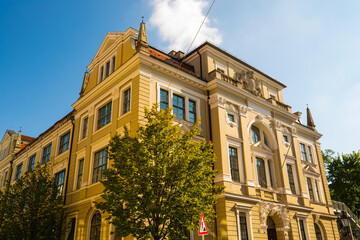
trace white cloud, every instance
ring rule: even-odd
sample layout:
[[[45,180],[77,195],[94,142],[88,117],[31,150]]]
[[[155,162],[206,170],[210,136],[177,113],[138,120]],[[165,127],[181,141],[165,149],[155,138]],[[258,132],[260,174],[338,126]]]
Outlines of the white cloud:
[[[203,0],[152,0],[151,4],[153,8],[153,11],[150,20],[150,25],[156,28],[159,33],[161,40],[166,42],[168,50],[181,50],[186,52],[199,28],[207,12],[210,5],[207,1]],[[192,46],[195,47],[205,41],[209,41],[215,44],[219,44],[223,41],[218,29],[214,27],[210,27],[210,21],[209,15]]]

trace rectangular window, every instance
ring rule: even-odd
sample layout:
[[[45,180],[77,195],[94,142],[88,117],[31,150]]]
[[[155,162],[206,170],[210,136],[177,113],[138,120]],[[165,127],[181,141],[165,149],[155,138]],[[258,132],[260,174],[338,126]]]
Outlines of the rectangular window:
[[[16,166],[15,176],[14,180],[16,180],[20,178],[21,177],[22,169],[23,164],[21,162],[20,164]]]
[[[100,78],[99,83],[103,81],[104,77],[104,66],[102,66],[100,70]]]
[[[302,160],[307,161],[308,161],[307,158],[306,149],[304,144],[300,143],[301,157]]]
[[[114,72],[115,70],[116,57],[114,56],[112,59],[112,71],[110,72]]]
[[[83,177],[84,163],[84,159],[80,159],[78,169],[77,185],[76,189],[80,189],[82,183]]]
[[[272,170],[270,161],[267,161],[268,165],[269,175],[270,182],[270,186],[272,187],[275,185],[273,185]]]
[[[307,178],[307,182],[309,194],[310,200],[313,201],[315,200],[314,195],[313,189],[312,182],[310,178]]]
[[[240,227],[241,240],[248,240],[247,224],[246,219],[246,214],[244,213],[239,213],[239,217]]]
[[[67,133],[60,137],[60,139],[59,154],[60,154],[66,151],[67,149],[68,151],[69,146],[70,132],[67,132]]]
[[[230,114],[226,114],[228,115],[228,120],[231,122],[235,122],[234,115]]]
[[[94,183],[104,179],[103,171],[106,169],[107,169],[107,149],[105,148],[95,153],[94,160],[94,166],[93,170],[92,183]]]
[[[8,171],[5,171],[4,174],[2,182],[2,187],[4,187],[6,183]]]
[[[296,190],[294,180],[292,165],[288,164],[287,163],[287,167],[288,177],[289,183],[292,194],[296,194]]]
[[[57,173],[56,172],[55,179],[58,190],[58,193],[61,195],[63,195],[64,184],[65,174],[65,170],[63,170],[61,171]]]
[[[35,153],[34,155],[32,155],[29,159],[28,167],[28,171],[33,171],[35,167],[36,155]]]
[[[300,231],[302,240],[306,240],[307,239],[306,236],[305,230],[304,223],[302,219],[299,219]]]
[[[174,94],[173,97],[173,110],[174,114],[177,118],[184,119],[185,115],[185,105],[184,98],[180,96]]]
[[[109,60],[106,64],[105,78],[107,78],[110,74],[110,62]]]
[[[266,175],[265,169],[265,165],[264,160],[260,158],[256,158],[257,169],[259,185],[264,188],[268,187],[267,186]]]
[[[196,119],[196,102],[191,100],[189,100],[189,120],[190,122],[195,123]]]
[[[285,143],[288,143],[289,142],[288,137],[289,136],[283,135],[283,139]]]
[[[311,163],[314,163],[313,159],[312,150],[311,152],[311,147],[309,146],[307,146],[308,148],[309,159]]]
[[[314,181],[315,185],[315,189],[317,196],[318,201],[320,202],[321,201],[320,198],[319,188],[317,180]]]
[[[124,91],[123,98],[123,114],[124,114],[130,111],[130,107],[131,93],[131,88],[128,88],[128,89]]]
[[[232,180],[238,182],[240,182],[239,172],[239,168],[238,159],[237,149],[232,147],[229,147],[230,166],[231,176]]]
[[[99,129],[106,125],[110,123],[111,119],[111,107],[112,103],[110,101],[109,103],[102,107],[98,110],[98,114],[97,129]]]
[[[82,134],[81,139],[82,139],[86,138],[88,129],[88,117],[85,117],[83,120]]]
[[[160,109],[167,109],[169,106],[169,96],[168,91],[161,89],[160,90]]]
[[[52,144],[51,144],[47,146],[43,149],[42,162],[42,164],[46,163],[50,160],[51,148]]]

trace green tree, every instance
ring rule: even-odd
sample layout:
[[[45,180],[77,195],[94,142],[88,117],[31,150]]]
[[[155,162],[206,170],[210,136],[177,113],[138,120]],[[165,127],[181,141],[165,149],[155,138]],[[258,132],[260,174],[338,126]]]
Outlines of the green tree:
[[[213,169],[215,158],[211,145],[205,141],[197,141],[193,138],[200,133],[198,121],[188,133],[181,133],[180,127],[173,122],[174,118],[170,109],[157,111],[157,106],[153,106],[151,110],[145,109],[146,125],[140,126],[135,137],[131,137],[127,128],[123,137],[117,135],[112,138],[109,149],[109,159],[113,162],[112,167],[105,171],[106,180],[101,181],[105,187],[102,197],[104,201],[96,205],[100,209],[106,211],[110,214],[110,218],[116,229],[116,235],[124,237],[131,234],[138,239],[153,239],[157,240],[171,238],[171,239],[184,237],[183,229],[195,230],[199,225],[200,213],[203,212],[206,217],[206,221],[210,222],[214,217],[214,205],[218,195],[222,192],[223,188],[212,184],[216,173]]]
[[[7,183],[7,187],[5,191],[0,193],[0,239],[38,240],[59,239],[62,222],[62,198],[59,194],[55,181],[48,172],[47,166],[38,166],[32,171],[27,173],[13,184]]]
[[[356,152],[353,152],[349,154],[335,155],[334,151],[327,149],[322,153],[327,172],[327,177],[329,184],[330,193],[333,200],[344,202],[354,213],[359,212],[355,210],[360,209],[360,154]]]

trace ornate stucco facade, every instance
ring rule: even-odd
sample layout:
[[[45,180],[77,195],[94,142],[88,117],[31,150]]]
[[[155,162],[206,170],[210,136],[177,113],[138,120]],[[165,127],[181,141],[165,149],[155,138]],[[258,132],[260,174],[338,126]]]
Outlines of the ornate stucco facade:
[[[79,98],[72,106],[74,110],[13,156],[11,161],[0,161],[0,182],[4,179],[6,171],[21,163],[25,166],[35,157],[36,165],[46,160],[51,162],[54,176],[64,175],[64,182],[58,179],[63,191],[68,227],[63,239],[90,239],[90,235],[104,239],[114,239],[106,216],[95,209],[94,201],[99,201],[103,188],[99,181],[102,177],[101,170],[111,165],[107,160],[105,150],[112,135],[122,133],[126,125],[133,135],[144,118],[144,107],[150,108],[153,103],[176,108],[180,113],[176,119],[186,131],[200,117],[202,133],[197,137],[213,141],[217,160],[214,167],[222,172],[215,178],[215,184],[225,186],[225,193],[219,197],[216,207],[217,219],[206,239],[317,239],[339,239],[335,216],[332,207],[319,142],[321,135],[316,130],[309,109],[307,125],[301,124],[300,113],[292,113],[292,108],[283,102],[282,91],[286,86],[255,68],[210,43],[206,42],[185,56],[181,51],[167,54],[149,45],[146,34],[145,24],[141,22],[140,31],[130,28],[124,32],[109,32],[85,72]],[[199,239],[196,234],[192,233],[190,239]],[[7,175],[7,180],[14,181],[13,177]],[[22,172],[28,171],[24,166]]]

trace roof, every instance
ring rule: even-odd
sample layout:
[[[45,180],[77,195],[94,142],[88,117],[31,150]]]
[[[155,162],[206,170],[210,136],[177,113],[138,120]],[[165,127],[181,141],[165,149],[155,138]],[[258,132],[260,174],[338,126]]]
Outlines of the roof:
[[[30,142],[29,143],[35,140],[36,138],[24,135],[21,135],[21,140],[26,142]]]
[[[240,59],[232,55],[226,51],[207,41],[205,42],[193,50],[184,57],[185,58],[189,57],[190,56],[202,48],[207,45],[226,55],[231,58],[238,62],[239,62],[249,68],[258,73],[271,80],[285,88],[287,86],[277,80],[266,74],[254,67]]]

